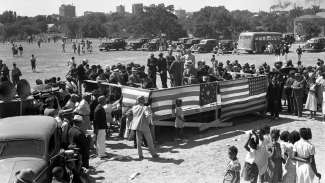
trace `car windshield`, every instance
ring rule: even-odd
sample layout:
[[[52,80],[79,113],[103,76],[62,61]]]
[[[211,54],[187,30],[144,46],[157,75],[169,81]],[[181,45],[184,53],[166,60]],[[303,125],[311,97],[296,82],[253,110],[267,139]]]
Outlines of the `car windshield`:
[[[38,140],[33,140],[27,139],[29,140],[10,140],[0,141],[0,159],[11,157],[18,157],[27,156],[38,157],[43,156],[44,152],[44,145],[42,141]]]

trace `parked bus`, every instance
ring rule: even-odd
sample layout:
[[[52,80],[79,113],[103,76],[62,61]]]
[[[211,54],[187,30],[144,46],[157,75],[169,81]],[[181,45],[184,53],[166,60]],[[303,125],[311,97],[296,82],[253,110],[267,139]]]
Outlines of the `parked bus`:
[[[243,50],[249,53],[264,53],[268,47],[274,47],[274,45],[277,45],[281,43],[282,34],[277,32],[244,32],[239,35],[238,46],[238,50]]]

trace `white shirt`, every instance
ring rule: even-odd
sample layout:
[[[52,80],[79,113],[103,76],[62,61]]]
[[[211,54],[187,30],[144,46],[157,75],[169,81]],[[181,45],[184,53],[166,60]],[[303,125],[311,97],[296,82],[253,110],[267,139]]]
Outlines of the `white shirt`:
[[[112,106],[112,104],[107,104],[102,107],[104,108],[106,115],[106,119],[107,123],[112,123],[113,122],[112,113],[112,109],[113,111]]]
[[[295,143],[293,147],[293,151],[296,152],[299,157],[304,158],[309,158],[310,156],[315,154],[315,146],[309,142],[303,139],[300,139],[299,141]]]

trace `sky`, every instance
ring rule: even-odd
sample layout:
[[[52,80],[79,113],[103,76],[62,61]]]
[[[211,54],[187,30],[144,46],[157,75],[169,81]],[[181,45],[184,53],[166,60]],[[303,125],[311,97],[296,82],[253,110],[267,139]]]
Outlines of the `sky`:
[[[111,11],[115,12],[116,6],[121,4],[126,6],[126,11],[132,12],[131,11],[132,4],[137,3],[142,3],[146,5],[163,3],[166,5],[174,4],[175,9],[184,9],[191,12],[199,10],[205,6],[224,6],[230,10],[235,10],[239,9],[242,10],[246,9],[257,12],[261,10],[268,11],[270,6],[275,4],[280,1],[293,1],[299,4],[305,6],[302,2],[307,1],[315,1],[313,0],[0,0],[0,13],[6,10],[12,10],[16,11],[18,15],[23,16],[47,15],[54,14],[58,14],[59,10],[59,6],[62,4],[73,4],[76,6],[76,10],[77,16],[82,16],[84,11],[90,11],[103,12],[107,13]],[[323,2],[321,7],[325,7],[325,1],[321,0],[317,0]]]

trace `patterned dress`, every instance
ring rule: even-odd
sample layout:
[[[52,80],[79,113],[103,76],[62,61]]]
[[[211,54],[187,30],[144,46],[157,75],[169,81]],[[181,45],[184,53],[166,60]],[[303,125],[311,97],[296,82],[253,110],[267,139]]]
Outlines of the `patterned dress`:
[[[317,111],[317,105],[316,90],[316,84],[310,84],[309,89],[308,96],[306,101],[305,108],[306,109],[310,111]]]
[[[227,165],[226,172],[224,176],[224,178],[223,183],[240,183],[240,174],[241,166],[238,160],[231,160]]]

